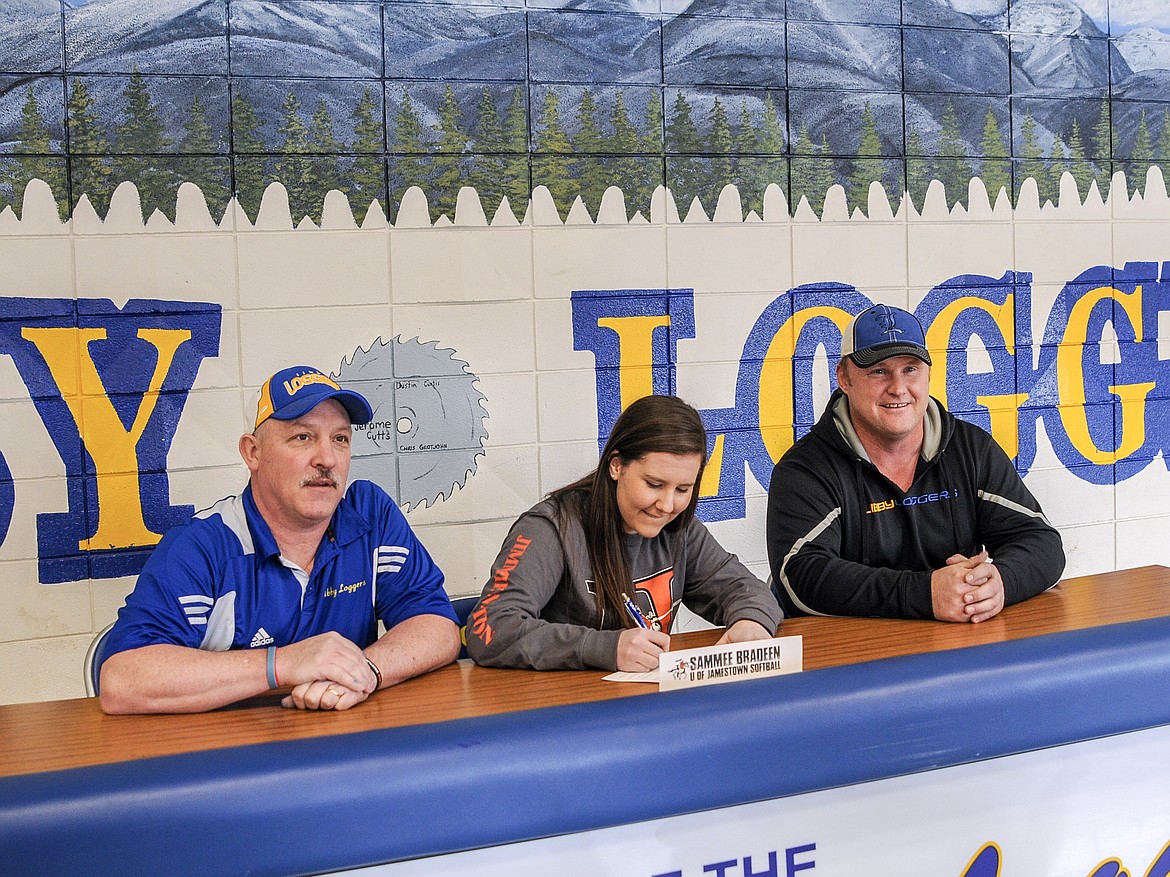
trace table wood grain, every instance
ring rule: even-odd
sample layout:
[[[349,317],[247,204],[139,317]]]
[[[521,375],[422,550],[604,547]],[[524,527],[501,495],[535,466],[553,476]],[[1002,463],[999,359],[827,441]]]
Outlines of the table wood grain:
[[[605,682],[601,671],[543,672],[483,668],[463,661],[374,694],[369,700],[350,711],[313,713],[280,708],[278,695],[268,695],[202,715],[106,716],[93,698],[0,706],[0,777],[41,772],[227,747],[445,721],[529,709],[657,693],[656,685]],[[1153,566],[1068,579],[1045,593],[1004,610],[999,616],[978,625],[922,621],[846,618],[797,618],[783,621],[779,635],[802,635],[805,671],[907,655],[976,646],[1027,637],[1170,615],[1170,568]],[[721,631],[710,630],[672,636],[673,649],[713,644]]]

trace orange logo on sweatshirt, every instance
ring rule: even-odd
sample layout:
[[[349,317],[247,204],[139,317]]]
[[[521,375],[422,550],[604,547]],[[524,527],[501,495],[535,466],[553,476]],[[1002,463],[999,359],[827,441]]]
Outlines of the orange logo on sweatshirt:
[[[634,591],[632,597],[644,617],[653,629],[668,632],[671,626],[673,609],[672,590],[674,571],[672,567],[634,582]]]

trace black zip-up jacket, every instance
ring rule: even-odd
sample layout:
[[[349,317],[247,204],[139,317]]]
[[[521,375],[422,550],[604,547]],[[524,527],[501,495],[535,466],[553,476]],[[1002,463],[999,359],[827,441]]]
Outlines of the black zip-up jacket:
[[[767,516],[767,545],[774,590],[786,615],[812,614],[933,619],[930,575],[956,553],[969,557],[986,547],[1004,582],[1006,605],[1021,601],[1054,586],[1063,571],[1065,560],[1061,539],[999,445],[983,429],[954,417],[931,397],[926,415],[924,444],[911,490],[903,492],[870,462],[848,420],[847,399],[838,389],[815,427],[784,454],[772,473]]]

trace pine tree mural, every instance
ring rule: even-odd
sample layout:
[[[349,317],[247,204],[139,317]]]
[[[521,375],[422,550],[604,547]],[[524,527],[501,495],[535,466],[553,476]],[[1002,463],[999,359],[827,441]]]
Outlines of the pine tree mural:
[[[807,123],[802,121],[798,129],[797,136],[792,148],[793,156],[791,163],[791,201],[790,208],[795,212],[801,198],[806,198],[812,206],[815,197],[812,187],[812,163],[816,160],[811,158],[815,153]]]
[[[668,164],[669,178],[668,183],[673,191],[675,203],[684,216],[695,196],[701,198],[705,181],[702,160],[696,156],[702,153],[703,145],[692,116],[691,108],[682,91],[677,95],[666,131],[666,139],[671,158]]]
[[[85,195],[99,215],[104,215],[108,207],[111,190],[111,172],[108,155],[109,144],[102,130],[94,101],[81,79],[76,77],[73,81],[67,106],[69,126],[68,133],[69,149],[72,157],[70,169],[72,210],[76,205],[81,195]]]
[[[260,136],[261,124],[252,106],[237,90],[233,95],[231,104],[232,122],[234,194],[242,209],[251,220],[255,220],[260,204],[269,177],[265,169],[267,150]]]
[[[723,185],[734,182],[732,160],[733,137],[729,119],[721,100],[717,97],[712,105],[710,132],[709,137],[711,160],[709,173],[704,187],[705,197],[701,196],[702,200],[713,212]]]
[[[1021,123],[1020,134],[1019,161],[1016,179],[1016,198],[1018,199],[1020,189],[1025,179],[1031,178],[1036,181],[1042,204],[1046,198],[1049,181],[1048,167],[1044,160],[1042,147],[1039,142],[1036,122],[1030,113],[1026,113]]]
[[[760,150],[760,133],[753,119],[746,96],[740,102],[738,118],[738,123],[732,130],[731,150],[733,157],[733,161],[740,156],[749,156],[759,154]]]
[[[793,156],[791,162],[791,190],[790,209],[795,213],[802,197],[806,199],[810,207],[819,215],[823,208],[826,192],[836,181],[833,163],[828,156],[828,146],[824,136],[820,145],[813,143],[807,124],[802,121],[798,130],[798,136],[793,145]]]
[[[524,98],[524,89],[518,86],[512,90],[508,105],[508,109],[504,111],[504,149],[508,151],[504,167],[504,192],[514,215],[518,218],[523,216],[532,194],[531,173],[529,168],[528,119],[528,103]]]
[[[641,151],[654,156],[664,156],[664,126],[665,122],[662,93],[656,88],[650,95],[646,109],[646,123],[643,133]]]
[[[929,158],[925,156],[923,138],[917,127],[912,123],[908,125],[906,152],[906,190],[917,210],[922,210],[930,181],[934,178],[932,164]]]
[[[1050,154],[1049,171],[1044,185],[1041,189],[1041,202],[1050,201],[1054,203],[1058,200],[1060,187],[1063,174],[1067,172],[1071,173],[1072,159],[1070,150],[1061,136],[1056,134]],[[1073,132],[1080,149],[1079,131],[1074,120]]]
[[[494,209],[499,203],[503,194],[503,181],[505,158],[504,133],[494,93],[488,85],[481,89],[481,95],[472,129],[473,164],[469,177],[470,184],[476,188],[483,206],[490,216]]]
[[[646,172],[644,163],[636,157],[640,147],[639,132],[631,120],[625,102],[623,91],[619,88],[615,90],[613,105],[610,118],[612,134],[607,141],[607,151],[614,155],[610,169],[610,175],[614,185],[622,189],[628,216],[641,209],[644,215],[649,215],[649,204],[653,188]]]
[[[815,166],[817,170],[816,184],[822,193],[827,193],[830,187],[839,183],[839,176],[837,162],[832,159],[826,133],[822,134],[821,141],[816,147],[818,155],[825,158]]]
[[[429,191],[429,177],[431,161],[427,156],[430,150],[428,131],[421,121],[407,89],[403,87],[401,100],[394,122],[393,151],[401,154],[393,159],[391,178],[395,181],[389,196],[391,201],[396,206],[405,190],[412,187],[418,187],[428,194],[433,210],[435,194]]]
[[[408,89],[402,88],[402,99],[395,119],[394,132],[394,150],[406,154],[426,154],[429,150],[427,132],[415,109]]]
[[[1160,129],[1155,152],[1155,160],[1162,168],[1165,181],[1170,183],[1170,146],[1170,108],[1163,110]]]
[[[352,184],[347,192],[350,202],[357,210],[364,211],[375,200],[384,205],[386,201],[386,184],[383,135],[384,131],[381,116],[381,105],[371,89],[366,88],[353,112],[355,141],[352,148],[355,154],[352,172]]]
[[[438,140],[435,148],[434,165],[436,172],[429,194],[433,195],[432,209],[437,214],[446,214],[453,218],[458,192],[466,178],[464,170],[464,154],[467,149],[469,138],[463,127],[462,112],[452,86],[447,84],[439,107]]]
[[[993,109],[989,107],[985,116],[979,151],[981,162],[980,175],[987,191],[990,203],[994,206],[1001,189],[1010,194],[1012,190],[1009,155],[998,121]]]
[[[182,157],[177,165],[181,182],[189,182],[199,187],[209,208],[215,213],[221,213],[226,205],[227,198],[226,181],[222,172],[217,171],[217,163],[214,157],[221,145],[207,120],[206,113],[198,94],[195,94],[188,109],[185,133],[179,144],[179,152]]]
[[[888,185],[885,179],[885,162],[880,157],[883,153],[883,147],[874,116],[868,101],[863,108],[858,148],[852,163],[852,170],[846,182],[846,189],[850,207],[867,210],[869,189],[872,182],[878,181]]]
[[[754,152],[758,157],[753,161],[754,167],[752,174],[744,175],[744,182],[750,195],[744,200],[748,208],[762,213],[764,192],[769,184],[777,184],[787,195],[788,185],[788,162],[785,157],[786,135],[783,122],[772,94],[765,96],[760,122],[754,133]]]
[[[20,125],[14,150],[14,160],[3,181],[5,190],[11,193],[8,201],[19,215],[22,208],[24,192],[30,179],[40,179],[49,185],[57,202],[61,218],[68,216],[68,193],[65,176],[64,159],[53,155],[51,137],[45,120],[41,112],[33,87],[29,85],[22,108]]]
[[[574,175],[579,183],[581,196],[591,215],[595,217],[605,190],[609,184],[607,167],[596,159],[604,150],[605,139],[597,120],[598,106],[590,89],[586,88],[582,94],[577,113],[578,131],[571,139],[573,150],[581,159],[574,166]]]
[[[533,184],[547,187],[562,217],[566,215],[578,193],[579,186],[571,171],[572,142],[562,127],[560,119],[559,96],[555,90],[549,89],[545,95],[537,125],[536,153],[539,157],[539,176],[534,165]]]
[[[531,193],[529,161],[528,118],[524,87],[517,86],[513,89],[503,120],[503,145],[505,152],[502,174],[503,192],[508,198],[513,215],[523,218]]]
[[[1110,177],[1110,160],[1114,152],[1114,146],[1117,142],[1112,122],[1112,113],[1109,99],[1106,95],[1102,100],[1097,120],[1091,131],[1089,141],[1082,144],[1081,157],[1090,167],[1076,170],[1076,158],[1074,158],[1074,174],[1083,195],[1088,190],[1088,182],[1092,179],[1097,179],[1099,190],[1103,193],[1107,191]],[[1070,151],[1072,148],[1072,138],[1070,134]],[[1087,179],[1082,186],[1082,177]]]
[[[763,159],[757,158],[763,150],[760,141],[761,133],[753,119],[747,99],[743,98],[740,103],[737,125],[731,129],[732,140],[731,146],[732,180],[740,193],[741,203],[745,210],[754,210],[759,214],[762,209],[762,188],[759,181],[760,177],[758,163]]]
[[[450,87],[432,68],[384,66],[384,78],[361,95],[345,125],[352,125],[352,145],[337,141],[328,113],[340,114],[335,100],[297,86],[306,117],[293,125],[287,107],[269,104],[270,84],[294,73],[255,61],[227,72],[231,89],[230,140],[220,131],[222,110],[203,86],[172,102],[180,87],[170,74],[119,76],[135,52],[129,46],[117,63],[103,58],[81,79],[70,70],[38,76],[37,92],[9,92],[0,197],[18,203],[30,177],[54,177],[53,190],[72,200],[86,190],[101,213],[115,184],[126,177],[137,184],[145,210],[172,210],[176,185],[187,179],[203,188],[211,206],[228,181],[245,210],[255,214],[266,182],[279,177],[289,191],[294,212],[315,212],[326,188],[343,188],[357,211],[377,198],[387,200],[388,215],[404,185],[421,185],[437,212],[451,212],[460,185],[475,185],[489,214],[505,195],[519,217],[525,211],[536,165],[538,180],[556,190],[564,211],[579,192],[594,213],[607,184],[622,187],[630,212],[647,210],[653,188],[668,178],[683,213],[697,196],[710,213],[724,184],[736,183],[746,209],[760,211],[765,186],[780,182],[793,207],[802,195],[819,206],[824,181],[843,182],[851,205],[865,207],[870,182],[878,178],[894,198],[902,181],[913,198],[921,199],[928,177],[942,180],[952,202],[963,202],[970,176],[980,175],[993,201],[1002,187],[1016,195],[1024,177],[1035,176],[1042,196],[1055,197],[1058,174],[1067,168],[1083,193],[1095,179],[1106,194],[1112,169],[1123,169],[1136,192],[1153,163],[1170,164],[1170,113],[1137,104],[1114,117],[1108,92],[1087,104],[1075,94],[1048,93],[1043,77],[1011,96],[956,96],[944,106],[908,94],[905,156],[891,155],[890,129],[878,105],[863,108],[855,131],[842,130],[860,92],[853,86],[825,90],[815,118],[825,119],[800,147],[789,141],[785,106],[757,82],[697,79],[691,87],[632,85],[570,76],[552,100],[558,124],[548,128],[548,105],[529,107],[531,81],[516,86],[517,59],[491,59],[478,71],[453,52]],[[64,137],[42,119],[47,92],[39,80],[45,75],[69,89]],[[1147,78],[1109,84],[1129,101],[1158,100]],[[120,83],[121,96],[101,90],[100,113],[86,90],[99,81]],[[416,81],[414,98],[427,93],[425,110],[395,80],[401,75]],[[980,119],[963,105],[984,99],[995,101]],[[1012,99],[1014,138],[1003,130]],[[730,100],[723,88],[736,86],[748,95]],[[220,70],[197,70],[192,75],[219,80]],[[621,74],[615,82],[663,81]],[[450,49],[435,42],[429,63]],[[426,49],[424,32],[407,36]],[[1026,106],[1038,106],[1039,122],[1027,115]],[[10,88],[26,74],[12,68]],[[568,149],[551,146],[570,133]],[[726,48],[752,54],[751,44]],[[240,95],[253,95],[254,111]],[[491,84],[470,90],[469,81]]]
[[[665,118],[662,91],[656,88],[650,92],[645,109],[645,122],[639,138],[639,151],[646,156],[643,168],[645,185],[642,194],[637,203],[641,203],[648,215],[650,202],[655,188],[666,184],[665,139]]]
[[[1136,192],[1145,186],[1146,176],[1148,170],[1154,161],[1154,149],[1146,117],[1146,110],[1142,109],[1126,171],[1130,193]]]
[[[144,216],[148,216],[156,209],[172,216],[178,182],[172,166],[160,157],[169,152],[173,143],[165,136],[165,128],[142,73],[134,69],[124,91],[125,108],[121,121],[115,129],[115,140],[120,154],[115,163],[115,176],[135,183],[138,189]]]
[[[332,116],[323,97],[318,102],[310,121],[308,136],[308,151],[321,156],[309,160],[308,171],[308,186],[309,196],[315,204],[322,202],[326,194],[331,190],[344,191],[339,155],[345,148],[334,133]]]
[[[1067,168],[1074,178],[1083,200],[1096,176],[1093,163],[1086,156],[1086,148],[1077,122],[1074,118],[1071,128],[1067,145],[1068,157],[1068,163]],[[1101,187],[1102,181],[1097,186]]]
[[[957,113],[952,102],[948,98],[941,120],[938,145],[938,159],[936,163],[937,176],[944,185],[949,205],[966,204],[969,182],[973,174],[966,143],[962,136]]]
[[[278,156],[275,162],[275,177],[287,190],[290,208],[294,222],[306,215],[315,220],[319,219],[320,202],[314,203],[315,194],[311,163],[307,156],[310,150],[309,131],[300,114],[301,104],[295,93],[289,92],[282,105],[281,120],[277,131],[282,140],[277,148]]]

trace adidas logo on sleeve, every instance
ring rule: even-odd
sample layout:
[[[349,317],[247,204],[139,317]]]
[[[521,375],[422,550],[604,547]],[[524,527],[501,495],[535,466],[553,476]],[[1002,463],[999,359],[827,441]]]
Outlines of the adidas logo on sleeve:
[[[274,638],[261,626],[256,632],[251,641],[250,648],[257,648],[270,645],[274,642]]]

